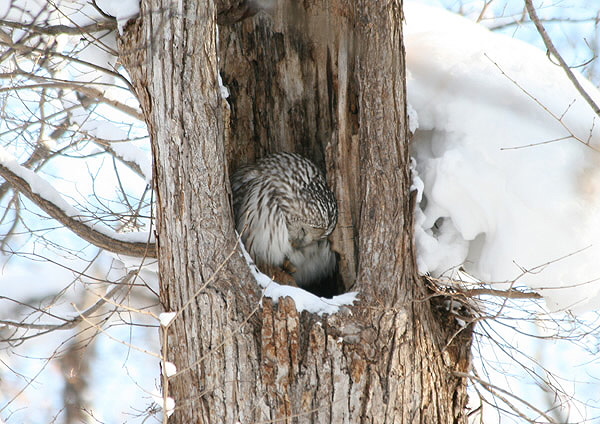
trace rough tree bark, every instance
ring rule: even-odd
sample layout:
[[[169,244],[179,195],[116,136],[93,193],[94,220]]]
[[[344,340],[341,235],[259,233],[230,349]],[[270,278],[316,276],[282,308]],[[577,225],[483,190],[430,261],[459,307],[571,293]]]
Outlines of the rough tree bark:
[[[178,406],[171,420],[178,423],[292,422],[303,423],[465,423],[466,381],[452,373],[468,369],[471,334],[431,305],[425,286],[416,273],[412,237],[412,209],[409,192],[410,181],[400,0],[388,2],[364,0],[282,0],[271,10],[248,13],[238,2],[220,4],[220,43],[216,39],[217,6],[212,0],[194,1],[142,0],[140,19],[127,27],[119,48],[142,105],[152,139],[155,167],[158,252],[161,278],[161,299],[167,311],[183,311],[168,331],[168,358],[180,372],[168,380],[168,392]],[[360,303],[345,313],[321,318],[297,312],[290,298],[274,305],[266,298],[258,308],[260,295],[238,252],[226,260],[236,245],[229,199],[228,169],[270,151],[300,151],[322,166],[338,197],[341,215],[334,238],[344,285],[360,292]],[[225,124],[217,79],[220,67],[231,92]]]

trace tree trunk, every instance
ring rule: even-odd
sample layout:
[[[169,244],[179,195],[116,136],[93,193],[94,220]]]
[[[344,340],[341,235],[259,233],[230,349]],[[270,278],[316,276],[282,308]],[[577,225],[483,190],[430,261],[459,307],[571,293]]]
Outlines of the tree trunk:
[[[442,309],[432,308],[425,285],[416,274],[412,236],[412,213],[405,103],[405,75],[401,20],[401,1],[377,2],[366,0],[285,0],[240,22],[235,21],[258,11],[243,4],[220,4],[220,41],[216,45],[216,5],[212,2],[151,0],[142,2],[141,18],[127,27],[120,48],[148,122],[155,162],[157,229],[162,301],[166,311],[183,311],[168,330],[166,347],[168,358],[180,372],[163,383],[177,405],[172,421],[179,423],[243,423],[260,422],[339,423],[371,422],[382,423],[465,423],[466,381],[452,373],[469,368],[470,329],[463,331]],[[360,292],[360,302],[348,312],[322,318],[296,311],[293,301],[285,298],[276,305],[266,298],[259,307],[260,293],[238,252],[227,258],[236,246],[229,195],[228,165],[234,167],[275,150],[302,152],[324,169],[338,199],[340,215],[333,243],[340,256],[340,272],[344,285]],[[228,107],[223,109],[217,79],[219,66],[231,94]]]

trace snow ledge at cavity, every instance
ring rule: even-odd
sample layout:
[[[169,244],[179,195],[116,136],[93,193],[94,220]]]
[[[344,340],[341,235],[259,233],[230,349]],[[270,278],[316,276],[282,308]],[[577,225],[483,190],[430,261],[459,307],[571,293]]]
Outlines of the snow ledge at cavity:
[[[325,314],[334,314],[340,311],[342,307],[352,305],[357,299],[358,292],[351,292],[336,296],[330,299],[319,297],[305,290],[298,287],[288,286],[279,284],[258,270],[240,239],[240,246],[244,257],[256,281],[263,289],[263,296],[271,298],[276,304],[280,298],[289,297],[293,299],[298,312],[306,311],[321,316]]]

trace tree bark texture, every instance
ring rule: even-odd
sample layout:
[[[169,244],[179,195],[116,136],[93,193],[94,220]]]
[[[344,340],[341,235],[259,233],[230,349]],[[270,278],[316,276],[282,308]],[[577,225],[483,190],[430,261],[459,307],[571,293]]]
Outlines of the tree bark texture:
[[[266,11],[235,2],[218,4],[220,22],[218,44],[216,38],[217,6],[211,1],[143,0],[140,18],[128,26],[120,44],[122,59],[131,76],[149,127],[154,152],[158,244],[162,301],[167,311],[183,311],[167,332],[168,359],[180,370],[164,384],[177,404],[172,423],[230,423],[275,422],[298,423],[465,423],[466,381],[452,373],[469,368],[470,329],[461,332],[453,317],[432,306],[425,286],[416,273],[412,236],[412,208],[409,192],[411,184],[406,123],[401,1],[382,2],[365,0],[282,0]],[[334,316],[322,317],[297,312],[291,298],[274,304],[268,299],[260,300],[260,293],[238,253],[225,260],[236,244],[229,196],[228,169],[274,151],[296,151],[309,157],[325,170],[338,199],[340,215],[333,243],[341,258],[340,271],[345,285],[360,292],[360,303]],[[231,93],[225,106],[219,96],[218,69]]]

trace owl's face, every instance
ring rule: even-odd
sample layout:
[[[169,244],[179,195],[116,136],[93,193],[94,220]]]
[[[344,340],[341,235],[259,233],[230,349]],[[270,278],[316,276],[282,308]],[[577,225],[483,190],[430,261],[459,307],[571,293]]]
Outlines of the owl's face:
[[[293,221],[287,224],[289,242],[293,248],[298,249],[302,248],[327,237],[327,228],[322,228],[314,227],[299,221]]]
[[[337,220],[337,209],[335,199],[320,175],[316,175],[312,180],[298,187],[295,193],[296,198],[292,201],[281,202],[280,205],[285,212],[286,225],[288,232],[288,239],[292,247],[296,249],[301,249],[313,243],[326,238],[332,231]],[[290,205],[294,205],[293,209]]]

